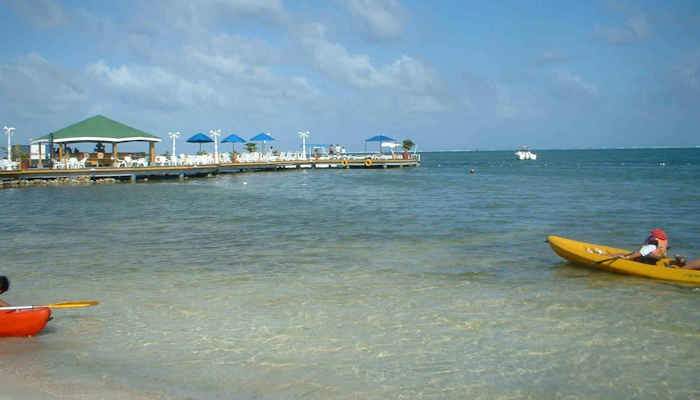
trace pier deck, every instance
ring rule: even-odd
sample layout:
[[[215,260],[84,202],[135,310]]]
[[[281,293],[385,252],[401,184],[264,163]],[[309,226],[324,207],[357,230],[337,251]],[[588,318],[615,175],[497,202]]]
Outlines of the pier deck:
[[[31,168],[23,170],[0,170],[0,180],[24,180],[70,178],[86,176],[96,179],[101,178],[114,178],[124,180],[132,180],[148,178],[178,178],[245,172],[284,170],[302,168],[390,168],[413,167],[420,165],[420,156],[408,159],[370,159],[345,159],[278,161],[260,162],[230,163],[190,166],[165,166],[131,167],[118,168],[114,167],[105,167],[70,169]]]

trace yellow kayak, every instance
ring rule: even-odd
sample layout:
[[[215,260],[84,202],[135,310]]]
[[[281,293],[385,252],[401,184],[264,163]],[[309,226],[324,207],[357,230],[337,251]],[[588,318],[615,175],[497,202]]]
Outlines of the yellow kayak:
[[[548,236],[547,240],[556,254],[569,261],[587,266],[608,270],[615,272],[665,280],[700,284],[700,270],[691,270],[666,266],[670,259],[666,258],[658,261],[656,265],[652,265],[625,259],[611,259],[610,254],[622,253],[627,254],[631,251],[601,245],[588,243],[555,236]]]

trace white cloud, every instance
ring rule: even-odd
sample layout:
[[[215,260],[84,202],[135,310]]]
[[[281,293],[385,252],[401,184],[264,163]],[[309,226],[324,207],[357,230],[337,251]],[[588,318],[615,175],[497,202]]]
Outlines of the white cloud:
[[[100,60],[85,67],[86,74],[114,91],[123,93],[129,96],[129,101],[155,105],[159,107],[167,108],[198,105],[204,102],[217,104],[220,100],[215,90],[204,81],[190,81],[160,67],[156,66],[130,66],[110,67],[104,61]]]
[[[212,3],[228,9],[237,14],[248,15],[266,15],[275,17],[279,17],[285,14],[285,8],[281,0],[211,0]]]
[[[651,37],[651,28],[647,20],[645,15],[637,15],[629,18],[627,22],[627,27],[633,32],[635,37],[641,40],[645,40]]]
[[[403,29],[403,23],[406,14],[401,4],[398,0],[339,0],[343,5],[349,9],[352,15],[362,21],[366,26],[370,33],[379,38],[394,38],[399,36]]]
[[[377,102],[384,104],[394,104],[394,110],[401,110],[408,113],[423,112],[431,113],[446,110],[447,106],[440,82],[433,71],[420,61],[407,55],[402,55],[392,62],[382,65],[375,65],[368,54],[351,54],[342,44],[329,42],[325,36],[325,27],[321,24],[310,24],[301,28],[300,35],[302,44],[311,55],[313,66],[332,79],[353,89],[364,91],[372,90]]]
[[[273,47],[269,42],[249,36],[237,35],[219,34],[210,36],[207,41],[202,42],[192,43],[184,47],[196,48],[203,52],[237,56],[249,63],[255,65],[268,65],[278,63],[284,63],[286,56],[281,49]]]
[[[310,50],[314,58],[315,64],[320,70],[332,77],[358,88],[368,89],[373,88],[389,88],[407,91],[420,92],[428,92],[435,89],[438,85],[438,80],[430,70],[418,60],[404,55],[391,63],[380,67],[373,65],[369,56],[365,54],[350,54],[346,48],[338,43],[332,43],[325,38],[325,28],[319,24],[314,24],[306,28],[302,41]]]
[[[568,56],[564,52],[560,50],[546,50],[538,54],[536,58],[538,64],[549,64],[556,63],[567,60]]]
[[[5,0],[5,2],[11,9],[31,23],[34,26],[41,29],[50,29],[68,24],[68,19],[62,6],[56,0]]]
[[[210,54],[194,49],[190,49],[187,53],[191,63],[207,70],[204,74],[215,75],[210,77],[211,81],[216,82],[216,87],[221,89],[225,88],[238,94],[252,95],[270,98],[278,97],[295,98],[299,100],[309,100],[319,95],[319,91],[311,86],[306,78],[300,76],[288,77],[276,74],[269,67],[246,63],[238,55]]]
[[[563,69],[554,69],[553,71],[556,84],[562,89],[571,94],[576,94],[590,96],[594,96],[598,94],[598,86],[592,83],[586,81],[579,75]]]
[[[700,50],[697,50],[689,55],[686,59],[684,63],[679,65],[674,68],[682,84],[688,88],[696,90],[700,90]]]
[[[50,64],[37,53],[29,53],[18,58],[7,64],[0,66],[0,90],[3,94],[2,99],[3,109],[11,111],[20,117],[44,117],[46,113],[60,112],[87,100],[87,95],[85,87],[78,77],[70,72]]]
[[[624,27],[603,27],[597,26],[595,32],[596,37],[609,43],[618,45],[623,44],[629,44],[648,40],[652,35],[652,30],[650,25],[647,20],[646,15],[640,14],[631,17],[627,20]]]
[[[229,23],[234,23],[242,18],[252,17],[276,25],[284,25],[289,18],[288,13],[281,0],[200,0],[196,1],[186,0],[160,0],[157,6],[158,11],[164,15],[169,24],[185,31],[194,32],[202,31],[208,32],[214,22]]]

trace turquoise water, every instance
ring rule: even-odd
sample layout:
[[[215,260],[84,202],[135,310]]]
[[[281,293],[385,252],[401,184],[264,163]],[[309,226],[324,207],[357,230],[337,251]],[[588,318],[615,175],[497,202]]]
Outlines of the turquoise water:
[[[207,179],[83,187],[49,187],[0,190],[2,273],[12,278],[12,289],[2,297],[13,305],[99,299],[100,307],[54,311],[55,318],[38,337],[0,339],[0,374],[31,388],[39,398],[197,399],[302,398],[374,399],[397,398],[674,398],[683,399],[700,397],[700,291],[686,286],[580,268],[558,258],[544,241],[548,233],[630,249],[638,245],[652,228],[661,227],[670,235],[671,252],[700,258],[700,149],[666,150],[540,151],[538,161],[515,161],[512,152],[425,153],[420,168],[376,170],[302,170],[225,175]]]

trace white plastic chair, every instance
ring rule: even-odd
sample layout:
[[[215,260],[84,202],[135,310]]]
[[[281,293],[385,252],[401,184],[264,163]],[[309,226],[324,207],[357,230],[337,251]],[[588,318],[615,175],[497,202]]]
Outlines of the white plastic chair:
[[[86,154],[82,159],[78,161],[77,167],[80,168],[86,168],[86,163],[89,158],[90,157]]]
[[[9,160],[3,159],[1,160],[0,161],[0,170],[11,170],[15,169],[18,164],[17,162],[7,161]]]
[[[74,169],[78,168],[78,162],[77,158],[73,157],[69,157],[66,166],[68,169]]]
[[[66,164],[65,161],[61,160],[54,160],[53,168],[56,169],[64,169],[66,168]]]

